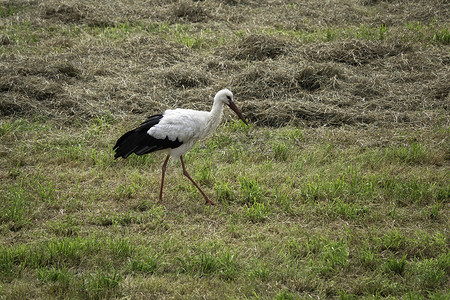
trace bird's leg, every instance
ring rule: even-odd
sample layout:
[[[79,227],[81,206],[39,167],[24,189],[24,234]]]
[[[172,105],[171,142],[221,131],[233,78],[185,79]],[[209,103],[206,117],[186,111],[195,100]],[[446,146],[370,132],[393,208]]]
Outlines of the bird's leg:
[[[207,196],[196,183],[191,177],[187,171],[185,167],[184,162],[182,156],[180,156],[180,159],[183,170],[183,175],[185,175],[197,188],[201,193],[205,199],[206,200],[206,204],[215,205],[215,203],[207,197]]]
[[[168,154],[162,166],[162,175],[160,191],[159,198],[159,202],[162,202],[162,195],[164,183],[164,179],[166,168],[166,166],[170,157],[170,154]]]

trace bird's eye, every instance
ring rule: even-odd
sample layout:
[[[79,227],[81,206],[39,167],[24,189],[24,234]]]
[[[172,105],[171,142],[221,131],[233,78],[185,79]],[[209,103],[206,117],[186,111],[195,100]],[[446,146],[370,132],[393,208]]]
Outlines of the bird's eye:
[[[230,101],[232,101],[232,98],[228,95],[227,94],[227,99]]]

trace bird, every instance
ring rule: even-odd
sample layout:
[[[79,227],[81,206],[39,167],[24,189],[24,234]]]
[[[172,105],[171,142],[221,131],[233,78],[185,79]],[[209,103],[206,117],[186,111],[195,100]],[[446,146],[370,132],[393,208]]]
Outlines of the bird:
[[[203,191],[190,175],[186,169],[183,159],[183,155],[188,151],[193,148],[196,142],[205,138],[212,133],[219,124],[222,118],[224,105],[229,106],[246,125],[248,124],[241,112],[234,102],[233,93],[227,89],[222,89],[216,93],[211,111],[201,111],[189,109],[183,109],[179,108],[167,110],[161,114],[157,114],[149,117],[136,128],[127,132],[120,137],[113,148],[115,151],[114,159],[121,157],[125,160],[130,154],[142,155],[154,152],[165,152],[167,155],[162,165],[162,170],[160,190],[158,201],[162,204],[162,199],[166,167],[170,157],[180,160],[183,173],[199,191],[206,201],[205,204],[216,205]]]

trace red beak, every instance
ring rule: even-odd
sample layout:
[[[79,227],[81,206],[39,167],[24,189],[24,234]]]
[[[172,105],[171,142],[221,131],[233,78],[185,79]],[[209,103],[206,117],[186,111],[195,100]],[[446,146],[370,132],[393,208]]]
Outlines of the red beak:
[[[241,112],[235,104],[235,103],[231,101],[228,103],[227,104],[238,116],[247,126],[248,124],[243,116]]]

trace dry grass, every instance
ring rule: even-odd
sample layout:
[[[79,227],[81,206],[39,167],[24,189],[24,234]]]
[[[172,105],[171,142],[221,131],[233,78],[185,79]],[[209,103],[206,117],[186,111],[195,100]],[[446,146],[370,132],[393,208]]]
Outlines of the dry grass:
[[[289,48],[293,48],[293,45],[289,45],[289,43],[279,38],[273,36],[269,36],[260,34],[251,34],[251,35],[243,37],[237,44],[233,49],[227,45],[227,48],[223,49],[223,56],[229,59],[254,61],[257,60],[276,59],[278,57],[288,54]]]
[[[343,63],[347,65],[355,65],[355,66],[372,63],[375,61],[382,59],[386,59],[392,56],[406,55],[412,49],[409,45],[402,43],[384,43],[369,41],[350,40],[348,41],[340,41],[335,43],[331,43],[328,47],[315,47],[309,50],[306,57],[310,58],[311,60],[322,61],[333,61],[339,63]]]
[[[407,33],[404,24],[412,20],[404,14],[405,4],[381,1],[340,3],[332,14],[328,5],[322,3],[312,11],[309,5],[274,3],[266,7],[250,1],[233,1],[217,6],[214,1],[198,2],[156,2],[152,5],[130,5],[117,1],[100,4],[92,1],[58,1],[28,2],[5,2],[2,7],[15,7],[14,14],[1,19],[6,28],[1,35],[3,40],[0,113],[5,116],[30,116],[39,114],[54,118],[90,118],[97,115],[111,114],[121,116],[130,113],[151,113],[176,105],[208,108],[207,101],[218,88],[232,87],[238,99],[248,108],[250,121],[263,125],[303,124],[309,126],[369,123],[384,126],[397,122],[396,126],[427,126],[430,114],[448,119],[441,113],[448,109],[449,85],[448,45],[401,39]],[[413,14],[420,8],[430,14],[428,19],[417,20],[428,29],[416,29],[423,39],[430,38],[432,27],[439,32],[438,23],[448,11],[448,5],[438,1],[432,4],[416,1],[407,10]],[[369,30],[372,23],[365,23],[367,27],[356,29],[354,39],[334,37],[337,16],[348,27],[374,17],[373,22],[392,26],[384,39],[380,40]],[[396,15],[389,24],[375,20],[383,9]],[[331,31],[331,41],[322,41],[323,28],[316,24],[321,18]],[[279,102],[284,107],[297,102],[301,105],[291,113],[270,106]],[[303,17],[303,25],[291,24],[295,15]],[[20,49],[21,55],[13,55],[14,49]],[[274,110],[283,115],[273,116]]]

